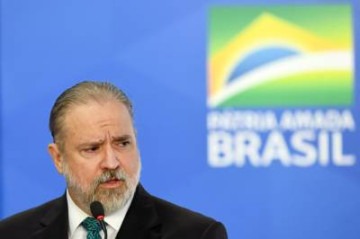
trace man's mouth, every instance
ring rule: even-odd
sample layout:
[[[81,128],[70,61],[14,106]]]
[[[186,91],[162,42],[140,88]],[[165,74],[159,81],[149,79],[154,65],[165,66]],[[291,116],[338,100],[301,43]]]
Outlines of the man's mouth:
[[[113,178],[109,179],[104,182],[100,183],[99,187],[111,188],[115,188],[120,186],[125,182],[123,181],[125,180],[116,178]]]

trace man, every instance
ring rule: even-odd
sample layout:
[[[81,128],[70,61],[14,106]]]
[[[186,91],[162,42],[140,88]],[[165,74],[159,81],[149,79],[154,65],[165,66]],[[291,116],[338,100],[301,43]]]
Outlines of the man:
[[[104,232],[97,221],[91,215],[90,204],[95,201],[99,201],[104,206],[107,235],[109,239],[119,238],[150,239],[227,239],[226,230],[221,223],[202,215],[180,207],[153,196],[146,192],[139,182],[141,163],[138,149],[133,121],[133,111],[131,102],[123,92],[110,83],[98,82],[82,82],[64,91],[57,99],[50,114],[50,129],[53,139],[53,143],[49,144],[48,149],[58,172],[64,175],[67,185],[66,193],[61,197],[40,206],[18,214],[0,222],[0,239],[19,239],[30,238],[34,239],[79,238],[104,238]]]

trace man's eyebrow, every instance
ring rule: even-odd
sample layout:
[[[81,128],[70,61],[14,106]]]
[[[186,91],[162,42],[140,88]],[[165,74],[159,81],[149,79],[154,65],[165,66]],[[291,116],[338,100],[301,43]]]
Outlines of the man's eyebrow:
[[[130,140],[132,137],[129,135],[123,135],[119,136],[113,136],[112,139],[114,141],[121,141]]]
[[[95,146],[100,145],[104,143],[104,141],[105,140],[101,139],[96,141],[91,141],[80,143],[78,146],[78,148],[81,148],[89,146]]]

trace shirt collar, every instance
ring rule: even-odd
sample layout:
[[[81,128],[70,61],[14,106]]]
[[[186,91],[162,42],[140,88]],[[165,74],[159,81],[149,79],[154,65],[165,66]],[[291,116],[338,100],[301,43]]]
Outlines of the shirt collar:
[[[81,223],[84,219],[90,216],[79,208],[72,199],[67,189],[66,194],[66,196],[68,205],[69,229],[69,235],[71,236]],[[106,215],[104,219],[108,226],[110,226],[115,230],[118,232],[123,222],[127,212],[131,204],[134,194],[133,194],[124,207],[121,208],[108,215]]]
[[[70,237],[69,238],[72,236],[76,229],[86,217],[90,216],[83,211],[75,204],[70,195],[67,189],[66,195],[68,207],[69,226],[69,233]]]

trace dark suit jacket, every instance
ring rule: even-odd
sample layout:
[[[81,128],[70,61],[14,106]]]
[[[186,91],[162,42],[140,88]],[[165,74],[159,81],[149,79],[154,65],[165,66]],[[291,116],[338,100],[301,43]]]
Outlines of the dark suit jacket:
[[[137,189],[133,200],[122,225],[117,237],[119,239],[223,239],[227,238],[225,227],[221,223],[197,213],[191,211],[150,195],[139,185]],[[63,196],[40,206],[15,215],[0,222],[0,239],[68,239],[68,213],[66,195]]]

